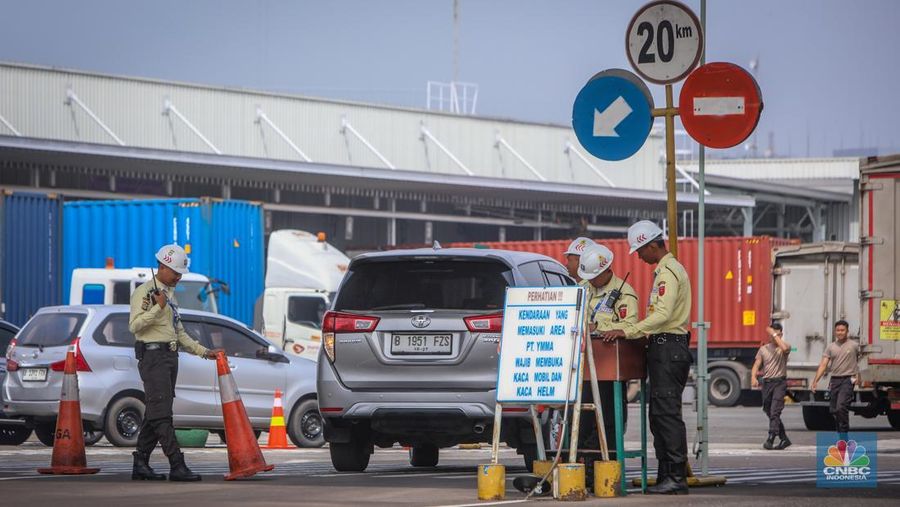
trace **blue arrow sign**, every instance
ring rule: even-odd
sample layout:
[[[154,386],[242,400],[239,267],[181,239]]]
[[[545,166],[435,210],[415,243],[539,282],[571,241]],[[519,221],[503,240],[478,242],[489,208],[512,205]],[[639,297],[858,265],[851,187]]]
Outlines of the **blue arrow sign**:
[[[611,161],[623,160],[631,156],[641,148],[649,135],[653,122],[651,111],[653,107],[652,97],[643,82],[632,73],[619,69],[613,69],[597,74],[582,88],[575,100],[573,107],[573,127],[580,144],[590,153],[600,159]]]

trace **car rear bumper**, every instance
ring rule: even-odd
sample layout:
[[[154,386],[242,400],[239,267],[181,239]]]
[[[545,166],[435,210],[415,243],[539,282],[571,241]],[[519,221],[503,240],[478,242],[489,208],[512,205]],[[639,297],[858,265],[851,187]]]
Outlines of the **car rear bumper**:
[[[339,381],[332,365],[323,357],[318,363],[317,388],[320,411],[324,417],[333,418],[359,419],[392,416],[439,416],[443,415],[478,420],[493,420],[496,401],[496,389],[480,391],[444,391],[428,390],[406,391],[383,390],[379,391],[369,390],[363,391],[350,389]],[[513,417],[527,416],[527,412],[520,409],[504,413],[504,416]]]

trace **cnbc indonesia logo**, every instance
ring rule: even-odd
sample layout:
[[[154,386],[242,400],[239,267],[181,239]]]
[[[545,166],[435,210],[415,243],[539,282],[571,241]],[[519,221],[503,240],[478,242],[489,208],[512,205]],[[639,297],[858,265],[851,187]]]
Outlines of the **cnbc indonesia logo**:
[[[858,444],[856,440],[839,440],[836,444],[829,447],[828,452],[824,459],[822,472],[826,481],[854,482],[859,481],[870,481],[873,471],[870,465],[870,459],[864,446]]]

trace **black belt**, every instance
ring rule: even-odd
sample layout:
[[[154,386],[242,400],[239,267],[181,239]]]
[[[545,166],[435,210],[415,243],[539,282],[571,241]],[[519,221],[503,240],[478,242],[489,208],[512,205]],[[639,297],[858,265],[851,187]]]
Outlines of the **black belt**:
[[[835,376],[833,375],[829,378],[834,379],[840,379],[838,380],[848,379],[853,377],[853,375],[839,376]]]
[[[177,342],[173,341],[169,342],[159,342],[143,343],[144,351],[159,350],[166,350],[174,352],[177,351]]]
[[[762,378],[763,382],[776,382],[785,381],[786,379],[786,377],[777,377],[775,378]]]
[[[689,334],[681,334],[661,333],[659,334],[653,334],[649,336],[649,343],[652,344],[660,345],[668,343],[673,343],[688,344]]]

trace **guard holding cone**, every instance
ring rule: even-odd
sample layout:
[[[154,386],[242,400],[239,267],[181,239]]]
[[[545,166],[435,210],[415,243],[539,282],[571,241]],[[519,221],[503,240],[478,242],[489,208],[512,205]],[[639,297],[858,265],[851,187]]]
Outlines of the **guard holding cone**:
[[[197,481],[201,479],[200,475],[193,473],[186,465],[175,435],[172,406],[174,400],[178,366],[178,346],[196,355],[215,360],[217,351],[207,349],[191,338],[185,331],[181,323],[174,291],[183,274],[188,272],[189,261],[185,252],[179,245],[165,245],[157,252],[158,271],[152,279],[137,288],[132,295],[129,328],[136,338],[135,353],[141,378],[144,384],[146,408],[134,456],[132,480],[166,480],[165,474],[156,474],[149,464],[149,456],[159,442],[170,463],[169,480],[174,481]]]
[[[626,322],[633,324],[637,322],[637,296],[633,288],[626,282],[614,274],[612,267],[614,257],[613,252],[601,244],[593,244],[584,250],[581,256],[578,274],[587,284],[587,316],[591,335],[612,329]],[[615,459],[616,446],[615,427],[612,415],[613,399],[613,381],[598,382],[601,407],[604,407],[604,422],[607,446],[610,451],[611,459]],[[579,448],[596,449],[600,447],[596,418],[592,412],[582,412],[580,424]],[[582,391],[582,401],[586,403],[594,403],[590,383],[585,381]],[[627,402],[623,399],[623,412],[627,422]],[[589,483],[593,478],[593,474],[589,472],[586,476]]]
[[[686,429],[682,416],[682,395],[688,376],[692,358],[689,348],[689,335],[688,328],[692,301],[690,281],[684,268],[666,248],[662,230],[652,222],[645,220],[636,223],[627,230],[630,253],[637,252],[641,260],[656,267],[652,284],[647,317],[636,323],[626,322],[616,325],[616,329],[601,333],[605,340],[648,337],[649,346],[647,360],[651,394],[650,398],[649,423],[659,467],[656,486],[646,489],[649,494],[688,494]]]

